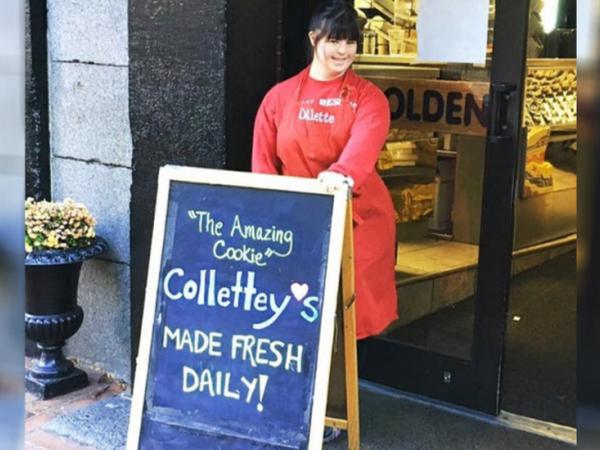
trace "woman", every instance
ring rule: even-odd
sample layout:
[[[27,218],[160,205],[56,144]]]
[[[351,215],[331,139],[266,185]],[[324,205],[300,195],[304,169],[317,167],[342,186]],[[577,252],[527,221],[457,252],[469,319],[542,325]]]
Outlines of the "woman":
[[[293,77],[276,85],[266,94],[255,119],[252,161],[252,172],[316,178],[325,183],[345,182],[352,188],[355,255],[357,338],[363,339],[380,333],[398,316],[395,283],[395,223],[393,206],[388,190],[375,170],[375,165],[386,138],[390,123],[390,113],[387,99],[377,87],[356,75],[350,68],[356,54],[359,31],[356,12],[342,1],[332,1],[324,4],[316,10],[311,20],[308,35],[312,49],[312,62],[308,67]]]

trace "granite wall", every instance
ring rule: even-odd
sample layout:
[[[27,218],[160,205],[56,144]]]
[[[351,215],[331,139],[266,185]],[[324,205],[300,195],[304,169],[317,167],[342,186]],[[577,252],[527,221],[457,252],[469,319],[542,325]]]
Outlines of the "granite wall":
[[[48,0],[48,69],[50,152],[52,199],[59,200],[69,197],[85,203],[98,220],[97,232],[110,243],[110,251],[100,258],[84,263],[78,296],[86,314],[82,328],[68,343],[68,354],[92,363],[128,381],[132,380],[142,315],[158,173],[159,167],[168,164],[239,170],[249,170],[254,115],[264,94],[275,83],[280,72],[282,0],[276,0],[129,0]]]
[[[109,242],[110,250],[99,258],[84,263],[80,281],[79,300],[84,310],[85,318],[81,329],[68,343],[67,354],[95,365],[122,379],[130,380],[130,257],[129,240],[132,167],[132,142],[129,121],[128,86],[128,4],[126,0],[48,0],[48,69],[51,184],[53,201],[69,197],[86,204],[97,220],[97,233]]]
[[[47,55],[47,17],[45,0],[26,1],[24,5],[25,25],[25,144],[26,148],[25,163],[25,179],[26,197],[33,197],[37,200],[50,199],[49,146],[48,113],[48,78]]]

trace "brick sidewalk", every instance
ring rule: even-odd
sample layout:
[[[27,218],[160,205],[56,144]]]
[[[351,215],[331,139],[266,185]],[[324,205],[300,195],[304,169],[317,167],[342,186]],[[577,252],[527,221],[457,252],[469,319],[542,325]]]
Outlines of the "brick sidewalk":
[[[89,406],[98,401],[119,395],[125,391],[127,387],[119,381],[113,379],[105,373],[78,365],[82,369],[87,372],[90,383],[88,387],[65,395],[46,400],[40,400],[28,393],[25,394],[25,407],[26,411],[25,430],[25,449],[30,450],[89,450],[93,448],[84,446],[57,434],[43,429],[46,424],[55,418],[68,413],[72,414],[76,411]],[[31,363],[28,359],[26,366]]]

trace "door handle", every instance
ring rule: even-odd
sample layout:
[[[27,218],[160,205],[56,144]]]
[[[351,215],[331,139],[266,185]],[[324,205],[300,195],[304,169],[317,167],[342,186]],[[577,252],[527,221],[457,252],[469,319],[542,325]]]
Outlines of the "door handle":
[[[490,117],[488,138],[490,142],[495,143],[502,142],[510,138],[508,118],[508,107],[516,91],[516,85],[512,83],[493,83],[491,86],[491,104],[493,108],[490,112]]]

